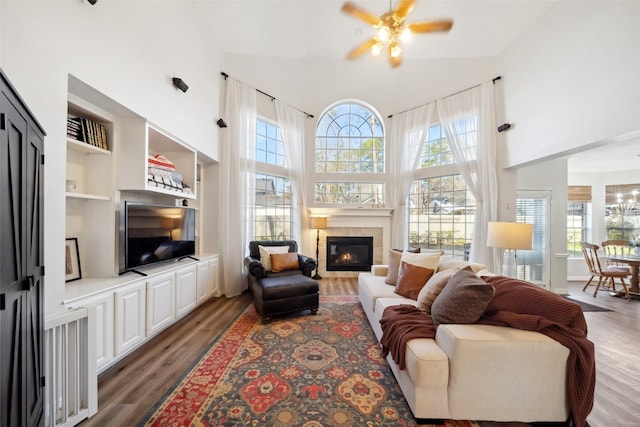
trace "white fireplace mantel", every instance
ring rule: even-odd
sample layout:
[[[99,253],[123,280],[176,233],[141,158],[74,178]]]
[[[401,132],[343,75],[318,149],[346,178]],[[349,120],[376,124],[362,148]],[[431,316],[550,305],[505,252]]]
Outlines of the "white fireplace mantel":
[[[369,228],[374,228],[381,229],[382,233],[381,239],[382,241],[377,244],[381,244],[380,258],[377,259],[378,264],[381,260],[384,263],[388,262],[387,253],[390,247],[391,239],[390,240],[391,221],[393,209],[389,208],[369,207],[339,208],[309,208],[307,211],[309,217],[321,216],[327,218],[327,229],[324,235],[332,235],[331,229],[348,228],[354,231],[358,229]],[[374,247],[378,245],[374,242]],[[357,232],[352,235],[358,235]]]
[[[393,210],[392,208],[384,208],[362,207],[357,207],[353,208],[309,208],[307,211],[310,216],[324,216],[329,218],[336,217],[391,217]]]

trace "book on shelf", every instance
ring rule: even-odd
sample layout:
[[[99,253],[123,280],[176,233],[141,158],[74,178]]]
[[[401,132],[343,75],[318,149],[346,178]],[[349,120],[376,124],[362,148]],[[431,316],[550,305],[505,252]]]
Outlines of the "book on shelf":
[[[109,149],[108,143],[106,126],[89,119],[82,117],[69,115],[67,119],[67,136],[78,141],[107,150]]]

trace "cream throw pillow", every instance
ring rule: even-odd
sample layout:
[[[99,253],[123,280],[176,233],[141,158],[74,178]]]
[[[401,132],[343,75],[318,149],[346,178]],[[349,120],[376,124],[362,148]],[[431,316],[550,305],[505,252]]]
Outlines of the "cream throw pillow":
[[[426,268],[436,271],[438,266],[438,262],[441,256],[441,252],[423,253],[414,253],[407,251],[403,251],[401,259],[401,263],[404,262]]]
[[[462,269],[470,265],[472,272],[476,273],[482,270],[486,269],[486,266],[478,263],[473,263],[461,260],[455,259],[449,256],[442,256],[439,261],[437,272],[447,270],[452,268],[456,268],[458,270]]]
[[[272,271],[272,266],[270,256],[272,253],[281,254],[289,252],[289,246],[265,246],[259,245],[260,260],[264,267],[266,271]]]
[[[434,274],[420,291],[417,298],[417,307],[428,314],[431,314],[431,307],[436,298],[442,291],[447,284],[449,280],[460,268],[452,268],[447,270],[441,271]]]

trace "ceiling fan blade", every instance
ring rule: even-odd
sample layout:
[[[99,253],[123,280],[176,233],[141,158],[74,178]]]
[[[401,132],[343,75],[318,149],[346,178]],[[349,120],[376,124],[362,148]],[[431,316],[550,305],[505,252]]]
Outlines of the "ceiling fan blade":
[[[358,57],[371,49],[377,42],[374,38],[372,38],[363,43],[351,51],[348,56],[349,59],[354,59]]]
[[[415,2],[415,0],[401,0],[395,12],[395,15],[402,19],[406,18],[411,12],[413,9]]]
[[[444,32],[449,31],[452,27],[454,21],[448,20],[441,20],[439,21],[419,22],[407,24],[409,29],[412,33]]]
[[[368,12],[351,2],[347,1],[342,7],[342,11],[371,25],[376,25],[380,22],[380,18]]]

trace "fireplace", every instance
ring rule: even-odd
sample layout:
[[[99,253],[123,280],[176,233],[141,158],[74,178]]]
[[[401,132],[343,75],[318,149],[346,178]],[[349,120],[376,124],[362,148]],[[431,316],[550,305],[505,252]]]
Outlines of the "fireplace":
[[[373,237],[357,237],[335,236],[327,236],[326,267],[326,271],[369,271],[373,262]]]

